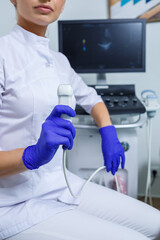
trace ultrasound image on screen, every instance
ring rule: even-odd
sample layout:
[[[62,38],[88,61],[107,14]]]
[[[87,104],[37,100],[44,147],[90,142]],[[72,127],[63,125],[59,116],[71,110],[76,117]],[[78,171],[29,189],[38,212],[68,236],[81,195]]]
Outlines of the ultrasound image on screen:
[[[128,70],[142,68],[143,63],[142,44],[142,23],[140,22],[119,23],[87,23],[65,24],[63,25],[62,36],[62,52],[66,55],[70,62],[72,67],[78,72],[88,70],[92,72],[97,69],[102,70],[107,70],[111,72],[115,69],[118,70],[123,71],[123,69]]]

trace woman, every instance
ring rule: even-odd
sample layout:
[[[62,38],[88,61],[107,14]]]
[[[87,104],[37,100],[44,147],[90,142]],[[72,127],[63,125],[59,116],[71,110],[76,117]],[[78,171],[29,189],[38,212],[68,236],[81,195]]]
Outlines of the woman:
[[[75,239],[127,239],[156,239],[160,232],[160,216],[159,211],[131,198],[93,183],[88,184],[81,198],[76,200],[71,197],[65,182],[62,169],[62,145],[64,149],[72,149],[75,130],[72,124],[68,121],[60,118],[62,113],[74,117],[75,113],[72,108],[58,104],[57,91],[59,84],[71,84],[77,103],[84,107],[93,117],[99,128],[102,139],[102,149],[106,170],[115,174],[120,164],[124,169],[124,154],[123,149],[117,137],[115,129],[112,125],[106,108],[101,99],[92,88],[87,87],[69,65],[68,61],[62,54],[51,51],[48,46],[49,41],[45,36],[47,26],[58,18],[64,7],[65,0],[9,0],[16,7],[17,15],[17,24],[9,34],[0,39],[0,136],[1,140],[0,167],[0,239],[20,240],[31,239]],[[78,194],[85,181],[68,172],[69,183],[71,182],[74,193]]]

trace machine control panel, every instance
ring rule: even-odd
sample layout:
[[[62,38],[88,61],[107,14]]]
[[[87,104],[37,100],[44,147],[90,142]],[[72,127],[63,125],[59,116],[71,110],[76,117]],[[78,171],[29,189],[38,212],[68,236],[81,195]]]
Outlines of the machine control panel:
[[[137,113],[141,114],[146,112],[146,110],[144,106],[138,98],[136,97],[135,92],[135,85],[93,85],[90,87],[94,87],[94,88],[97,92],[99,96],[100,94],[102,98],[108,109],[110,114],[128,114]],[[84,110],[79,106],[77,104],[76,110],[77,114],[86,114]]]

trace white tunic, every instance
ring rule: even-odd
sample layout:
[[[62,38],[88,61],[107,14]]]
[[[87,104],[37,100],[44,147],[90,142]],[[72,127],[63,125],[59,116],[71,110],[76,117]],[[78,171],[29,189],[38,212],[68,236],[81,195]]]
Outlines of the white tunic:
[[[0,150],[6,151],[18,148],[23,148],[36,143],[40,135],[41,130],[41,126],[56,104],[58,104],[57,91],[58,84],[71,84],[75,95],[76,102],[84,108],[89,113],[95,104],[102,101],[101,97],[97,95],[94,89],[88,87],[74,71],[70,66],[69,62],[63,54],[55,52],[49,49],[49,39],[47,38],[38,36],[16,25],[13,29],[10,34],[0,38]],[[36,170],[30,170],[13,176],[0,178],[0,239],[3,239],[22,231],[34,225],[55,214],[72,208],[78,204],[71,196],[67,188],[64,178],[62,168],[62,149],[60,146],[52,161]],[[69,177],[69,181],[75,194],[78,193],[83,182],[80,178],[68,172]]]

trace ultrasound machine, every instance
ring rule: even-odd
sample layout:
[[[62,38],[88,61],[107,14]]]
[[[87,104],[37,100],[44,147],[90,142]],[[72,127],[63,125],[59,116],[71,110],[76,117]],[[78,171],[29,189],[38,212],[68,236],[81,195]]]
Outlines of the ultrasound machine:
[[[119,139],[125,151],[126,161],[126,172],[122,174],[127,183],[127,195],[137,198],[138,190],[138,163],[140,160],[138,157],[138,139],[137,134],[138,128],[145,124],[146,120],[146,109],[136,95],[134,84],[117,84],[108,85],[106,79],[106,73],[124,73],[145,72],[145,19],[118,19],[108,20],[80,20],[58,21],[59,39],[59,51],[63,53],[68,59],[73,69],[78,73],[83,74],[97,73],[97,82],[91,85],[97,92],[101,96],[109,111],[113,125],[115,125]],[[70,171],[85,179],[89,177],[94,170],[103,165],[103,157],[101,151],[101,142],[98,128],[92,118],[77,104],[76,109],[77,117],[72,121],[76,129],[76,136],[73,149],[67,153],[67,166]],[[112,187],[112,178],[111,174],[105,173],[94,181],[107,187]]]

